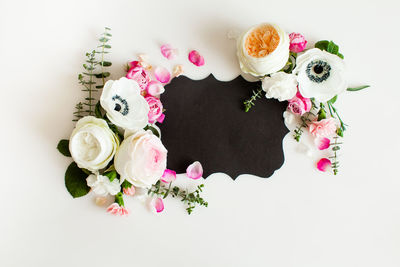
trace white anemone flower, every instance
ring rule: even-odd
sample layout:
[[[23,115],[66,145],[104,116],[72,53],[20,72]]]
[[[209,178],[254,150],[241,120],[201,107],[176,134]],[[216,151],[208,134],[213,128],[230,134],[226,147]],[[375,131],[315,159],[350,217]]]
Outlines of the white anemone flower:
[[[148,123],[148,118],[149,106],[147,102],[141,94],[141,89],[137,82],[123,77],[118,80],[108,80],[104,86],[100,101],[101,105],[105,110],[110,121],[114,124],[125,129],[136,131],[145,127]]]
[[[337,56],[317,48],[309,50],[297,58],[296,63],[296,67],[293,71],[293,74],[297,74],[298,87],[300,92],[303,97],[314,98],[318,101],[323,102],[327,101],[346,90],[347,86],[347,83],[345,75],[345,65],[343,60]]]

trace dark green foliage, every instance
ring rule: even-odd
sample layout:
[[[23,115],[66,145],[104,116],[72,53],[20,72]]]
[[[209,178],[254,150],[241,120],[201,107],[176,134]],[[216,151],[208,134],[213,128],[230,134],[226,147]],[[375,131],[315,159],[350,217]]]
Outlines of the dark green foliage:
[[[69,149],[69,140],[63,139],[61,140],[60,140],[57,146],[58,151],[63,155],[67,157],[71,157],[71,155]]]
[[[67,169],[65,175],[65,184],[68,191],[71,195],[71,196],[75,198],[80,197],[85,195],[90,191],[90,187],[87,184],[86,179],[88,175],[82,170],[79,168],[75,162],[72,162]]]
[[[315,48],[317,48],[321,50],[324,50],[330,53],[338,56],[343,59],[345,57],[340,53],[339,52],[339,46],[337,45],[332,41],[331,41],[324,40],[320,41],[315,44]]]

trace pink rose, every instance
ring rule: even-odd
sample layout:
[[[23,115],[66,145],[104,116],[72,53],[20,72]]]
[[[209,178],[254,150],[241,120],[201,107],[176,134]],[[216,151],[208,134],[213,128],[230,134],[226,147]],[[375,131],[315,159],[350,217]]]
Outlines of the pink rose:
[[[335,134],[335,133],[337,129],[337,123],[336,119],[332,118],[326,118],[328,119],[323,119],[319,121],[313,121],[309,126],[309,130],[312,135],[319,138],[324,137],[328,138]]]
[[[157,121],[157,122],[162,123],[165,117],[165,116],[163,113],[163,106],[161,102],[158,98],[151,96],[146,96],[145,99],[146,100],[148,104],[150,109],[149,110],[148,116],[149,122],[151,124]]]
[[[142,67],[138,61],[133,61],[129,63],[130,67],[126,75],[126,78],[136,81],[139,85],[142,91],[146,89],[149,82],[150,82],[150,78],[149,74],[146,69]]]
[[[303,51],[306,47],[307,41],[306,41],[304,36],[299,33],[294,33],[294,32],[289,35],[290,40],[290,44],[289,48],[291,52],[298,53]]]
[[[304,98],[298,91],[296,95],[297,96],[295,96],[287,102],[289,102],[288,108],[291,112],[295,114],[302,115],[305,113],[310,111],[312,106],[312,103],[310,99],[308,98]]]

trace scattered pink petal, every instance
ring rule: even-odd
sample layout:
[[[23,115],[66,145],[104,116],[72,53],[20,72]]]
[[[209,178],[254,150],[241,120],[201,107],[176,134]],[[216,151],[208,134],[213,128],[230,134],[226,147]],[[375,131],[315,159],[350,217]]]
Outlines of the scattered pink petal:
[[[123,189],[123,193],[126,195],[132,196],[134,195],[136,191],[134,186],[130,186],[132,187],[124,188]]]
[[[176,172],[172,170],[166,169],[163,174],[161,180],[162,182],[166,183],[170,183],[176,180]]]
[[[164,209],[164,204],[162,198],[154,198],[153,200],[152,198],[151,204],[154,209],[154,211],[156,211],[158,213],[162,212]]]
[[[153,81],[149,82],[146,91],[147,89],[147,93],[153,96],[158,96],[166,91],[165,90],[165,89],[161,83],[157,81]]]
[[[200,162],[197,161],[188,166],[188,167],[186,171],[187,176],[192,179],[197,179],[201,178],[203,174],[203,170],[202,166]]]
[[[325,137],[321,137],[323,138],[317,138],[316,137],[315,142],[319,150],[324,150],[328,148],[329,148],[330,144],[330,139]]]
[[[205,64],[204,59],[196,50],[192,50],[189,54],[188,58],[190,62],[197,66],[203,66]]]
[[[317,164],[317,169],[320,171],[324,172],[332,165],[330,160],[327,158],[323,158],[319,160]]]
[[[165,44],[161,46],[161,51],[162,55],[168,59],[168,60],[172,60],[172,59],[176,58],[177,54],[177,49],[173,49],[171,45],[167,44]]]
[[[129,213],[129,211],[124,207],[119,206],[119,204],[117,203],[113,203],[107,208],[107,212],[114,215],[122,215],[120,216],[128,215]]]
[[[158,81],[162,83],[168,83],[170,81],[170,77],[171,77],[170,73],[166,68],[158,66],[158,67],[155,68],[154,73],[155,76]]]
[[[176,65],[173,69],[173,76],[176,77],[177,77],[183,74],[184,73],[183,66],[184,65]]]

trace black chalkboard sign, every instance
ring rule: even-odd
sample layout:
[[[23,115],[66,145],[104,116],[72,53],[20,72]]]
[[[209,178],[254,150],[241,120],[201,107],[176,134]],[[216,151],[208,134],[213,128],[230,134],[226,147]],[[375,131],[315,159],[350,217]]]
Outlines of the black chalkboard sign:
[[[160,126],[162,134],[162,142],[168,150],[167,167],[179,173],[184,173],[188,165],[195,161],[200,161],[203,166],[205,179],[210,173],[221,172],[228,174],[234,179],[241,174],[251,174],[263,177],[269,177],[282,166],[284,159],[282,144],[283,138],[288,132],[283,120],[283,114],[288,103],[264,98],[256,100],[256,105],[248,112],[244,111],[243,101],[251,97],[251,91],[259,89],[260,83],[247,82],[240,76],[229,82],[216,81],[215,76],[211,75],[202,80],[192,80],[184,76],[176,77],[166,87],[165,93],[160,97],[164,106],[166,118]]]

